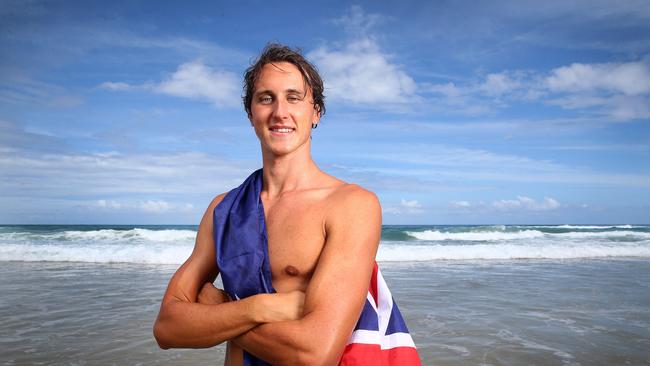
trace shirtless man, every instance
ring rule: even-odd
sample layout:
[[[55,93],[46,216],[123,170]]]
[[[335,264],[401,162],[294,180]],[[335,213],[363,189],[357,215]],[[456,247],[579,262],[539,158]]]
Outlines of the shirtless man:
[[[273,286],[278,293],[254,295],[235,301],[211,284],[219,273],[215,260],[215,245],[213,237],[213,211],[226,194],[218,195],[208,207],[199,226],[195,247],[190,257],[174,274],[163,298],[160,312],[154,326],[154,335],[160,347],[205,348],[228,341],[226,365],[241,365],[243,350],[274,365],[333,365],[337,364],[364,305],[381,233],[381,210],[376,195],[356,185],[344,182],[321,171],[310,156],[311,132],[324,112],[322,81],[313,67],[299,54],[284,46],[269,45],[258,61],[247,71],[244,102],[248,117],[260,142],[263,160],[263,182],[261,196],[268,235],[268,249]]]

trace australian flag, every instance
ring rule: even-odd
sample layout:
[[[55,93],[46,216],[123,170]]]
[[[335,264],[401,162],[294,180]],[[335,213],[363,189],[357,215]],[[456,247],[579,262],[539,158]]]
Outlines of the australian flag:
[[[375,263],[365,304],[360,317],[344,351],[339,365],[343,366],[368,365],[389,366],[406,365],[421,365],[418,353],[404,320],[376,263]]]

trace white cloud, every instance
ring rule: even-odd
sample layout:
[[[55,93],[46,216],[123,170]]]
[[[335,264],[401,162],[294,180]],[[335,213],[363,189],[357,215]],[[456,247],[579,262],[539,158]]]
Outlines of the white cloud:
[[[341,17],[332,21],[335,25],[344,27],[348,33],[358,37],[366,37],[371,29],[377,25],[387,20],[386,16],[379,14],[369,14],[365,13],[362,7],[358,5],[353,5],[349,8],[349,12]]]
[[[586,93],[578,93],[560,96],[547,100],[547,104],[557,105],[565,109],[588,111],[589,110],[594,110],[605,115],[610,118],[617,121],[626,121],[646,118],[650,118],[650,96],[629,96],[620,94],[618,95],[605,96]]]
[[[103,199],[97,201],[97,206],[104,208],[114,209],[118,210],[122,208],[124,206],[118,202],[111,200],[103,200]]]
[[[239,104],[240,100],[240,79],[233,73],[222,70],[215,70],[205,64],[200,60],[196,60],[191,62],[185,63],[179,66],[176,72],[164,81],[152,88],[154,91],[170,95],[194,99],[200,99],[207,100],[218,106],[235,106]]]
[[[132,87],[130,84],[122,82],[105,82],[99,85],[99,87],[103,89],[105,89],[117,91],[122,91],[131,89]]]
[[[561,205],[555,198],[546,197],[541,201],[537,201],[531,198],[524,196],[518,196],[517,199],[511,200],[499,200],[492,202],[491,206],[495,209],[501,211],[521,210],[536,211],[544,211],[558,209]]]
[[[610,107],[610,114],[615,120],[623,120],[621,121],[645,118],[650,118],[650,97],[644,97],[638,96],[634,97],[616,96],[609,99],[608,104]]]
[[[406,208],[420,208],[422,207],[420,203],[416,200],[409,200],[401,199],[401,205]]]
[[[431,84],[426,86],[425,90],[429,92],[440,94],[446,97],[451,98],[455,98],[459,97],[464,94],[466,94],[466,91],[459,88],[456,84],[452,82],[437,84]]]
[[[473,205],[468,201],[463,200],[461,201],[453,201],[449,204],[454,208],[469,208]]]
[[[400,104],[412,102],[415,97],[416,85],[415,81],[397,65],[391,62],[388,55],[383,54],[374,40],[366,38],[349,43],[343,49],[335,50],[324,47],[318,48],[307,55],[319,68],[324,77],[327,96],[332,99],[352,103],[369,104],[373,103]]]
[[[602,91],[627,95],[638,95],[650,93],[650,68],[648,64],[644,62],[630,62],[624,63],[584,64],[577,63],[557,68],[551,71],[549,76],[545,79],[550,90],[564,92],[591,92]]]
[[[369,159],[364,165],[346,165],[340,174],[355,174],[355,178],[372,175],[373,180],[367,180],[366,185],[373,187],[380,187],[384,190],[409,185],[409,190],[421,191],[447,189],[456,190],[471,187],[481,189],[490,188],[496,182],[545,183],[600,186],[637,187],[650,188],[650,175],[641,173],[595,172],[584,167],[563,164],[555,161],[529,158],[521,155],[507,154],[478,149],[459,148],[433,144],[395,143],[387,145],[382,145],[380,149],[356,153],[352,156],[343,154],[336,156],[340,159]],[[423,184],[410,185],[413,180],[419,180]]]
[[[499,201],[494,201],[492,204],[493,207],[499,210],[509,210],[519,208],[521,207],[521,202],[518,200],[497,200]]]
[[[505,73],[492,73],[487,75],[484,82],[477,87],[478,90],[490,96],[498,96],[509,93],[510,93],[523,87],[523,77],[520,73],[513,75],[503,72]]]
[[[237,185],[258,165],[254,162],[233,161],[224,157],[195,152],[160,154],[135,154],[131,155],[115,153],[73,154],[15,154],[10,151],[4,152],[0,151],[0,169],[3,173],[0,182],[0,196],[27,197],[34,200],[42,198],[64,198],[72,196],[93,200],[97,207],[112,208],[132,208],[138,204],[119,198],[136,195],[146,201],[173,200],[174,198],[200,195],[209,198]],[[156,204],[144,204],[140,207],[154,208]]]
[[[637,119],[650,118],[650,56],[639,61],[631,62],[589,64],[575,63],[553,69],[546,73],[519,70],[491,73],[480,79],[461,84],[452,82],[426,85],[420,91],[440,96],[436,103],[450,112],[474,115],[505,108],[515,101],[540,102],[589,115],[603,117],[609,121],[625,121]]]
[[[170,207],[169,203],[165,201],[160,200],[156,201],[150,200],[148,201],[144,201],[139,203],[139,208],[146,212],[155,213],[163,213],[169,211]]]
[[[124,91],[136,89],[140,89],[173,96],[207,101],[218,107],[230,107],[239,105],[241,100],[240,96],[241,86],[240,80],[234,73],[223,70],[218,70],[204,64],[202,60],[196,60],[179,65],[176,71],[159,83],[147,83],[139,85],[134,85],[123,82],[105,82],[99,85],[100,88],[115,91]]]
[[[454,201],[450,202],[449,207],[460,212],[465,212],[471,208],[471,212],[484,214],[493,213],[526,212],[552,211],[564,207],[561,203],[555,199],[550,197],[546,197],[542,200],[538,200],[525,196],[518,196],[514,199],[505,199],[495,200],[490,203],[484,201],[472,202],[464,200],[460,201]]]
[[[407,200],[402,198],[399,205],[392,204],[385,205],[383,208],[383,212],[388,214],[403,215],[415,215],[423,213],[424,211],[421,204],[416,200]]]
[[[181,205],[178,209],[183,212],[190,212],[194,210],[194,205],[193,205],[189,203],[184,203],[186,204]]]
[[[531,72],[519,70],[505,71],[498,73],[490,73],[479,79],[463,83],[457,83],[451,82],[435,84],[424,84],[418,90],[424,93],[429,93],[439,98],[434,99],[435,106],[455,114],[461,114],[473,116],[489,114],[499,109],[507,107],[513,100],[532,100],[537,99],[544,94],[538,86],[537,76]]]
[[[88,207],[91,208],[97,207],[102,210],[130,212],[141,212],[159,214],[159,213],[178,212],[183,212],[185,213],[194,211],[194,206],[190,203],[171,203],[164,200],[149,200],[133,202],[134,201],[121,201],[101,199]]]

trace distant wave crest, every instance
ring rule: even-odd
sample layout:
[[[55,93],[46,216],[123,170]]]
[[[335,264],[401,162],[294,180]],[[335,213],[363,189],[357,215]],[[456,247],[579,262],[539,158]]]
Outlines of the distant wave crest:
[[[179,264],[191,254],[196,234],[195,230],[164,229],[157,230],[138,228],[124,230],[119,229],[81,230],[70,230],[41,233],[37,232],[16,232],[0,234],[0,261],[50,261],[73,262],[106,263]]]
[[[443,232],[436,230],[424,230],[426,231],[417,232],[407,231],[406,233],[411,236],[420,240],[433,241],[455,240],[460,241],[493,241],[508,240],[529,239],[543,237],[544,233],[537,230],[526,230],[514,232],[496,231],[460,232]]]
[[[45,233],[37,233],[23,232],[4,234],[0,234],[0,240],[9,236],[14,240],[35,241],[41,241],[50,242],[55,241],[92,242],[96,241],[113,243],[118,242],[166,242],[193,241],[196,236],[196,231],[192,230],[180,230],[174,229],[156,230],[137,228],[127,230],[111,229],[91,230],[87,231],[77,230],[69,230],[57,232]]]
[[[638,227],[627,224],[625,225],[569,225],[547,226],[540,226],[538,227],[554,228],[567,229],[590,230],[597,229],[595,230],[604,229],[630,229]]]
[[[577,231],[553,233],[536,230],[525,230],[509,232],[505,231],[483,231],[447,232],[443,232],[436,230],[427,230],[416,232],[407,231],[406,234],[419,240],[426,241],[466,241],[470,242],[481,241],[506,241],[541,238],[545,237],[550,239],[554,238],[558,239],[567,238],[599,238],[610,239],[625,238],[635,240],[641,240],[650,239],[650,233],[618,230],[612,231],[593,231],[587,232]]]
[[[36,261],[59,262],[117,263],[160,264],[180,264],[188,258],[192,251],[192,245],[145,245],[141,244],[131,245],[109,245],[101,244],[92,246],[80,245],[58,245],[10,244],[0,245],[0,261],[23,261],[32,262]]]
[[[452,260],[497,260],[604,258],[630,257],[650,258],[650,227],[588,226],[569,228],[565,225],[557,226],[495,226],[399,227],[385,227],[386,237],[382,240],[377,257],[377,261],[388,262]],[[5,231],[0,233],[0,261],[47,261],[101,263],[179,264],[188,258],[193,249],[196,231],[188,228],[99,228],[95,230],[59,229],[16,229],[4,227]]]
[[[650,246],[646,245],[544,245],[534,244],[530,245],[508,244],[499,243],[499,244],[449,245],[385,245],[380,248],[377,258],[378,261],[392,262],[397,261],[424,261],[447,260],[506,260],[529,259],[578,259],[585,258],[650,257]]]

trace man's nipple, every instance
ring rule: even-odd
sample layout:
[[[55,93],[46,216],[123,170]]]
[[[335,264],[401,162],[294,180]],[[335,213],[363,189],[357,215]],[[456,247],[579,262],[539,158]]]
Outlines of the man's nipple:
[[[290,276],[295,276],[299,275],[299,270],[295,267],[291,265],[287,265],[284,270],[286,274],[287,274]]]

